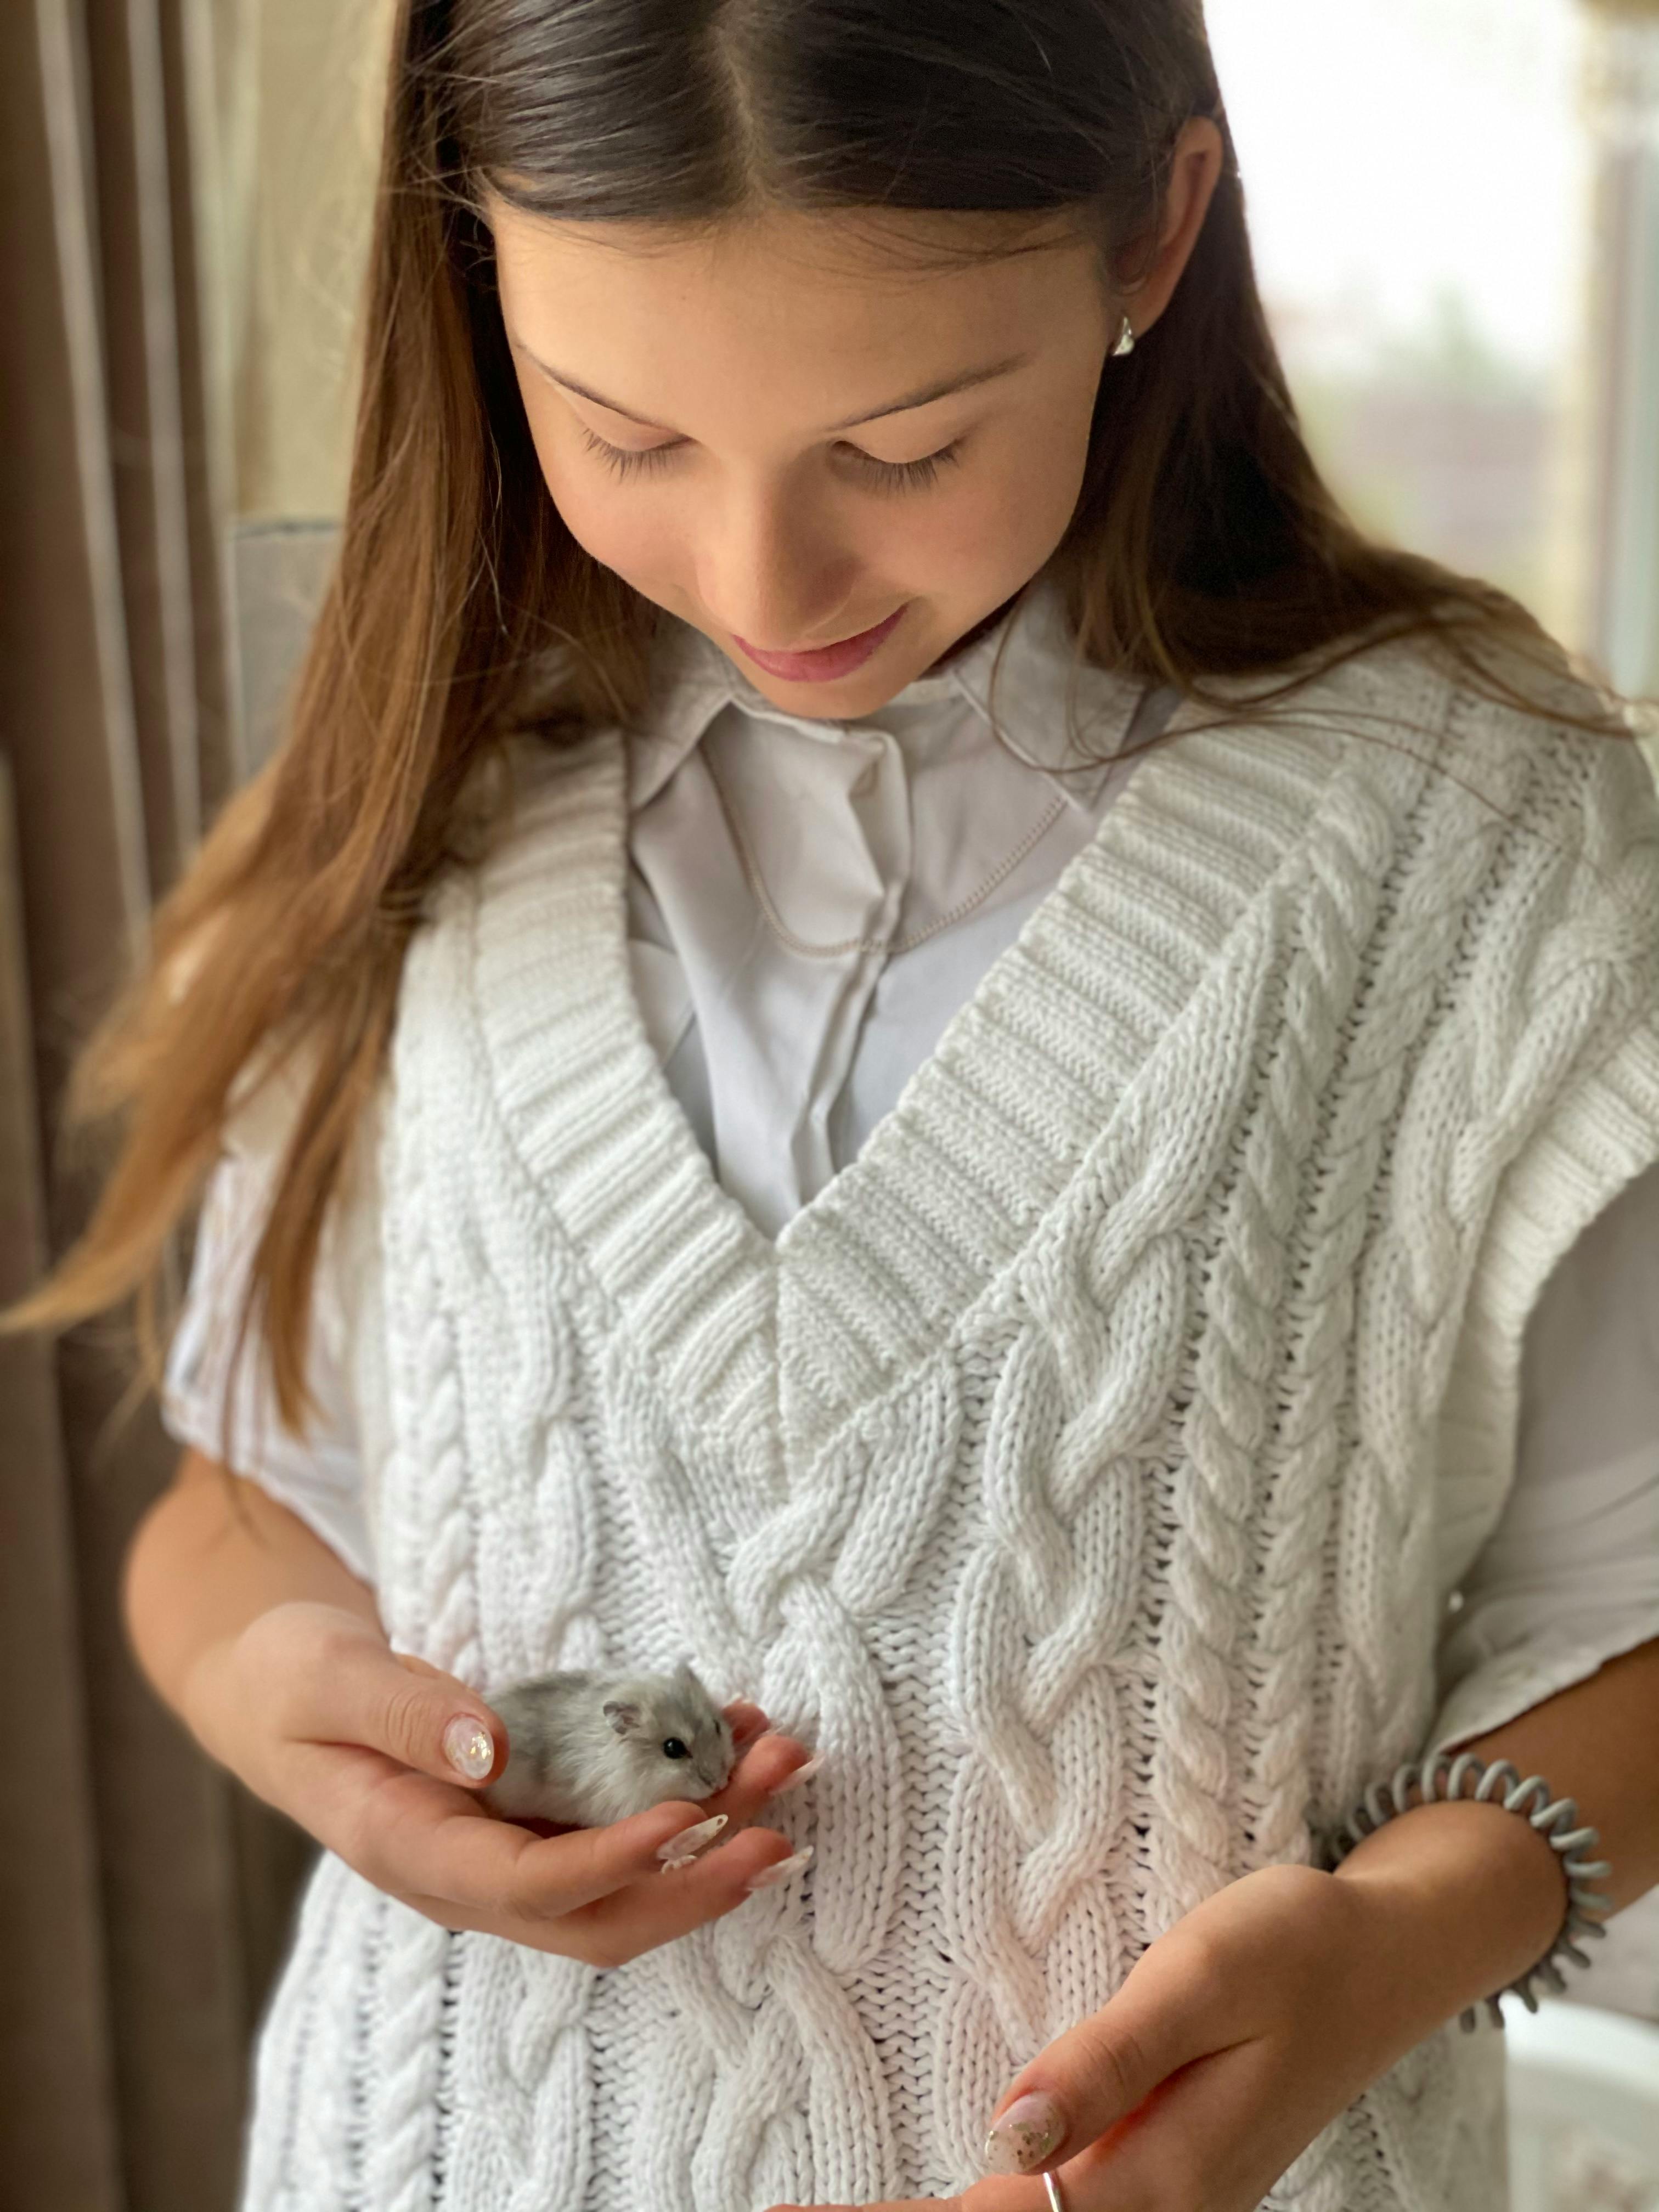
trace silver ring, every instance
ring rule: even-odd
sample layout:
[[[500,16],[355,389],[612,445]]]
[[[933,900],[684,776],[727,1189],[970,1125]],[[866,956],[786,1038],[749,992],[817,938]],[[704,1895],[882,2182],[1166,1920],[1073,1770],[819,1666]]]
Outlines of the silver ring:
[[[1058,2179],[1051,2171],[1044,2171],[1043,2179],[1050,2212],[1066,2212]]]

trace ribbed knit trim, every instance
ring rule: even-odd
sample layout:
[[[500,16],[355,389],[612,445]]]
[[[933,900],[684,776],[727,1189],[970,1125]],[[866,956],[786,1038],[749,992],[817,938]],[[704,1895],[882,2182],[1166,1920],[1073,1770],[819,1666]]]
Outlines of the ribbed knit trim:
[[[476,1006],[507,1125],[522,1158],[677,1401],[699,1429],[718,1429],[777,1480],[780,1425],[797,1449],[938,1343],[939,1333],[1018,1252],[1153,1048],[1176,1019],[1243,912],[1298,845],[1341,753],[1341,742],[1317,716],[1308,727],[1255,726],[1188,734],[1143,763],[1125,793],[956,1016],[860,1153],[769,1243],[719,1183],[661,1073],[633,995],[626,942],[626,759],[616,733],[599,732],[525,798],[514,833],[478,884]]]

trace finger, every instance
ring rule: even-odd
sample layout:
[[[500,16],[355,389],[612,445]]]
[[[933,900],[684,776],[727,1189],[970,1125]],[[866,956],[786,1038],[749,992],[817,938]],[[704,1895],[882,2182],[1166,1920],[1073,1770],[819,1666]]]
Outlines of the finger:
[[[447,1926],[473,1928],[542,1949],[577,1956],[601,1967],[620,1964],[672,1941],[748,1902],[755,1875],[789,1854],[789,1844],[773,1830],[746,1830],[708,1875],[696,1859],[655,1870],[669,1879],[640,1881],[575,1910],[559,1911],[560,1899],[532,1893],[501,1906],[399,1891],[404,1901]]]
[[[954,2197],[947,2200],[934,2198],[921,2200],[884,2201],[879,2204],[858,2207],[815,2205],[808,2207],[785,2205],[771,2207],[769,2212],[961,2212],[965,2200]],[[1022,2212],[1022,2208],[1016,2208],[1016,2212]]]
[[[448,1899],[478,1911],[530,1915],[538,1920],[575,1910],[659,1872],[663,1848],[684,1832],[721,1815],[732,1831],[748,1827],[781,1780],[800,1765],[805,1748],[792,1738],[768,1735],[743,1756],[725,1790],[701,1802],[673,1799],[609,1826],[537,1835],[518,1824],[495,1819],[482,1802],[455,1792],[455,1777],[431,1778],[359,1740],[320,1743],[309,1796],[328,1829],[324,1839],[376,1885]],[[773,1833],[757,1863],[788,1856],[788,1844]],[[747,1854],[731,1877],[753,1870]]]
[[[803,1766],[812,1765],[804,1747],[795,1739],[765,1731],[741,1750],[726,1787],[705,1799],[665,1801],[678,1808],[679,1819],[673,1832],[721,1814],[733,1832],[750,1823],[773,1794],[787,1788]],[[573,1832],[555,1824],[533,1821],[527,1824],[533,1832],[544,1838]],[[447,1771],[441,1778],[454,1779]]]
[[[672,1941],[747,1902],[754,1879],[793,1856],[793,1844],[774,1828],[751,1826],[769,1796],[804,1764],[805,1748],[795,1739],[768,1734],[744,1757],[726,1790],[699,1803],[695,1811],[704,1819],[724,1816],[727,1828],[687,1863],[672,1865],[670,1881],[653,1880],[633,1889],[618,1889],[590,1910],[588,1932],[601,1950],[612,1940],[628,1942],[628,1956]]]
[[[568,1925],[580,1929],[587,1945],[586,1954],[600,1960],[628,1959],[678,1939],[703,1924],[749,1904],[756,1878],[793,1856],[792,1844],[775,1829],[749,1827],[688,1863],[672,1865],[657,1876],[613,1893],[573,1917]]]
[[[664,1847],[708,1816],[704,1807],[681,1802],[661,1804],[617,1823],[595,1829],[568,1829],[546,1839],[499,1818],[467,1794],[357,1746],[314,1747],[319,1770],[308,1796],[325,1811],[318,1826],[321,1838],[378,1887],[445,1901],[481,1915],[546,1923],[660,1874]],[[782,1852],[761,1851],[761,1858],[787,1854],[788,1845],[773,1835]]]
[[[775,1829],[751,1826],[771,1793],[802,1761],[804,1748],[793,1739],[768,1735],[744,1756],[725,1790],[698,1802],[675,1801],[605,1828],[568,1830],[514,1854],[505,1887],[492,1898],[482,1863],[477,1877],[487,1887],[468,1889],[466,1902],[499,1913],[497,1932],[518,1933],[523,1941],[544,1942],[549,1922],[561,1921],[582,1939],[582,1954],[599,1963],[630,1958],[673,1940],[747,1902],[753,1877],[792,1856],[793,1845]],[[666,1865],[673,1840],[718,1818],[726,1826],[688,1863]],[[453,1881],[441,1893],[457,1894]]]
[[[740,1748],[763,1734],[770,1726],[768,1718],[762,1708],[748,1700],[737,1698],[722,1708],[724,1716],[732,1728],[735,1745]]]
[[[767,1730],[744,1747],[724,1790],[706,1801],[710,1808],[726,1812],[735,1825],[750,1818],[769,1796],[786,1784],[811,1758],[807,1749],[797,1739]]]
[[[1200,1947],[1170,1945],[1148,1952],[1110,2003],[1050,2044],[1011,2084],[991,2118],[983,2154],[988,2174],[1027,2174],[1054,2166],[1122,2121],[1178,2069],[1227,2044],[1225,1992],[1216,1987]]]
[[[1171,2204],[1204,2207],[1210,2212],[1253,2212],[1330,2115],[1299,2110],[1294,2094],[1287,2096],[1283,2058],[1257,2040],[1201,2057],[1165,2080],[1136,2111],[1056,2170],[1069,2212],[1164,2212]]]
[[[311,1658],[307,1681],[295,1685],[300,1724],[290,1732],[304,1741],[359,1745],[439,1780],[467,1788],[480,1788],[502,1766],[507,1751],[507,1731],[483,1699],[457,1680],[368,1638],[319,1638]]]
[[[678,1877],[691,1866],[717,1861],[715,1882],[656,1892],[651,1902],[652,1925],[663,1932],[655,1939],[664,1941],[744,1900],[745,1885],[756,1874],[792,1855],[793,1845],[775,1830],[752,1826],[770,1797],[802,1765],[803,1747],[793,1739],[768,1735],[740,1761],[726,1789],[693,1805],[675,1808],[687,1815],[670,1841],[690,1831],[698,1847],[690,1859],[680,1859],[665,1846],[657,1850],[651,1871],[660,1872],[665,1863]],[[721,1830],[705,1839],[696,1832],[719,1820]],[[750,1836],[760,1838],[757,1847],[738,1846],[739,1839]],[[631,1899],[628,1909],[632,1912],[641,1900]]]

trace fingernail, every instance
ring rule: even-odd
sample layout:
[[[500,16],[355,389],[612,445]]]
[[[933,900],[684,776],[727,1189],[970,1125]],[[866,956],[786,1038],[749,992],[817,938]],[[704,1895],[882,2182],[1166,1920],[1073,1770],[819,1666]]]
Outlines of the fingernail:
[[[678,1832],[658,1849],[656,1856],[665,1866],[678,1865],[690,1861],[727,1825],[728,1816],[723,1814],[714,1816]]]
[[[1053,2096],[1039,2092],[1021,2096],[994,2124],[987,2136],[981,2156],[987,2174],[1005,2175],[1029,2173],[1039,2167],[1063,2141],[1067,2129],[1065,2116]]]
[[[823,1755],[820,1752],[793,1771],[774,1788],[772,1795],[783,1794],[803,1784],[816,1775],[823,1766]]]
[[[805,1866],[813,1856],[813,1848],[809,1844],[789,1857],[763,1869],[744,1884],[745,1890],[751,1893],[781,1884]]]
[[[471,1714],[456,1715],[446,1726],[442,1740],[445,1754],[456,1771],[468,1780],[479,1781],[488,1778],[494,1762],[495,1750],[490,1731]]]

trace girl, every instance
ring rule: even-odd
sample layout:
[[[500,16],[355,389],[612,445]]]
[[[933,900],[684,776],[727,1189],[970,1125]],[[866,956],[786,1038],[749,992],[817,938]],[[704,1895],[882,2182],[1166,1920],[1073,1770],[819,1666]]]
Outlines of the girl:
[[[325,1845],[262,2038],[243,2203],[249,2211],[763,2212],[783,2204],[1094,2212],[1479,2212],[1502,2205],[1500,2039],[1449,2024],[1550,1954],[1595,1909],[1588,1841],[1481,1802],[1405,1802],[1338,1866],[1334,1838],[1365,1790],[1442,1746],[1539,1771],[1601,1830],[1615,1906],[1659,1880],[1651,1732],[1659,1697],[1650,1275],[1659,1120],[1659,820],[1628,736],[1512,604],[1354,533],[1303,447],[1253,284],[1239,179],[1194,0],[406,0],[398,25],[356,464],[339,563],[281,756],[228,815],[160,923],[154,967],[94,1051],[82,1098],[131,1113],[98,1217],[37,1314],[62,1322],[141,1283],[211,1168],[212,1190],[168,1391],[186,1460],[131,1553],[128,1616],[145,1668],[208,1750]],[[730,1704],[747,1750],[723,1798],[551,1836],[490,1818],[474,1794],[507,1755],[490,1691],[544,1666],[664,1667],[684,1655]]]

